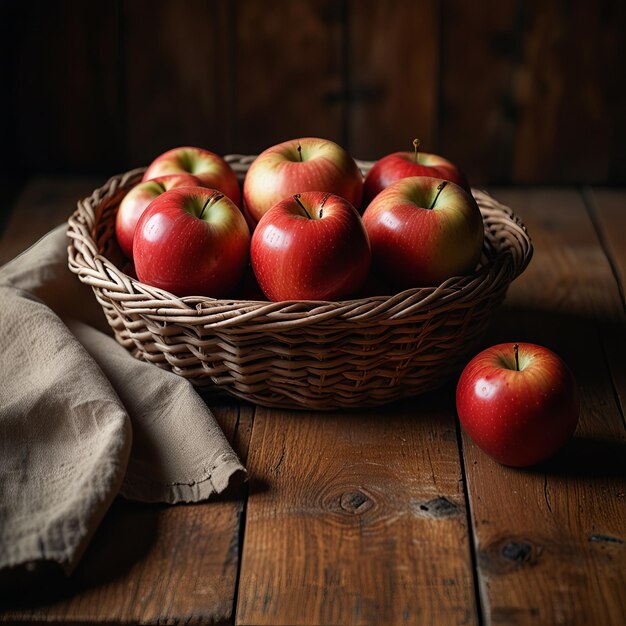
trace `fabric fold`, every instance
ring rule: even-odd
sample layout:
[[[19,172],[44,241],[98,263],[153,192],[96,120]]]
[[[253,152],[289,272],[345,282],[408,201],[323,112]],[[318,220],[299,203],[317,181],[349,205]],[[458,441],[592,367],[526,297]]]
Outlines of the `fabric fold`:
[[[42,302],[30,294],[11,287],[0,287],[0,334],[2,345],[0,400],[0,567],[13,566],[30,561],[55,560],[68,572],[72,570],[120,487],[124,476],[131,446],[132,435],[128,414],[103,373],[63,322]]]
[[[67,269],[67,241],[65,225],[54,230],[0,270],[0,430],[0,568],[41,560],[55,561],[70,572],[82,554],[93,533],[116,495],[144,502],[198,502],[224,491],[232,482],[245,479],[245,470],[209,409],[188,381],[148,363],[136,360],[112,338],[103,313],[90,290]]]
[[[135,440],[121,492],[127,498],[150,502],[188,502],[202,500],[226,489],[232,473],[244,470],[231,448],[221,429],[203,401],[188,381],[148,363],[135,360],[115,340],[80,322],[72,321],[69,328],[104,372],[131,416]]]

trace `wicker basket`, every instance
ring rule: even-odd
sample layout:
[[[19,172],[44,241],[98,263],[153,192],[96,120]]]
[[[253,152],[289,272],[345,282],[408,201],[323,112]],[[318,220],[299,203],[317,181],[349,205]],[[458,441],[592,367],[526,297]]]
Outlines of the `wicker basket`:
[[[197,385],[207,385],[210,392],[223,392],[264,406],[316,409],[381,405],[402,397],[421,393],[440,386],[465,363],[483,334],[495,309],[503,302],[509,284],[525,269],[533,253],[528,233],[515,214],[482,191],[473,191],[485,223],[485,244],[479,268],[472,276],[453,278],[435,288],[411,289],[392,295],[337,302],[259,302],[236,300],[217,300],[206,297],[178,297],[130,278],[118,268],[124,262],[114,236],[115,215],[122,196],[141,179],[144,168],[116,176],[81,201],[69,221],[69,267],[83,282],[91,286],[117,338],[133,355],[184,376]],[[225,157],[242,179],[254,157],[235,155]],[[370,163],[358,162],[365,173]]]

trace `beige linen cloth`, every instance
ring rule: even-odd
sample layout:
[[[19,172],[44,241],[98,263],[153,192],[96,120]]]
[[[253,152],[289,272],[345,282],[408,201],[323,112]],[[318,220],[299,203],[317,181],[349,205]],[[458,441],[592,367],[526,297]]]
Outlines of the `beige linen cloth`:
[[[57,561],[69,574],[80,558],[93,533],[117,494],[144,502],[196,502],[223,491],[234,477],[241,480],[246,473],[210,411],[187,380],[134,359],[106,333],[106,319],[89,288],[81,284],[68,268],[66,226],[55,229],[0,270],[0,569],[40,561]]]

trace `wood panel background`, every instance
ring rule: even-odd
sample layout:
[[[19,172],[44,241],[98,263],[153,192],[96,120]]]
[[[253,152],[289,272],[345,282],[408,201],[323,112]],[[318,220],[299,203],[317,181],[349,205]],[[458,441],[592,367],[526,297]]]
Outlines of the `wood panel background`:
[[[409,149],[413,136],[421,137],[424,150],[438,151],[460,164],[474,184],[547,183],[626,184],[626,92],[624,82],[626,3],[607,0],[585,1],[459,0],[125,0],[40,0],[30,3],[0,3],[3,96],[0,100],[3,181],[33,174],[84,173],[106,175],[146,163],[162,150],[181,144],[197,144],[219,152],[255,153],[274,143],[296,136],[321,135],[342,143],[354,156],[371,159],[399,149]]]

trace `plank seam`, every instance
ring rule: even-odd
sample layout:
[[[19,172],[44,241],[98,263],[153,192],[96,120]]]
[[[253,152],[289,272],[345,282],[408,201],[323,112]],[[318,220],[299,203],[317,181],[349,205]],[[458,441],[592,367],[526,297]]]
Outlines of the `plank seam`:
[[[579,189],[585,207],[596,232],[600,245],[607,259],[613,275],[619,293],[622,307],[626,315],[626,297],[623,287],[620,272],[611,253],[611,250],[605,236],[604,231],[598,219],[596,203],[592,190],[587,185]]]
[[[592,190],[589,186],[585,186],[579,189],[585,207],[596,233],[600,245],[606,257],[612,272],[618,291],[625,316],[626,314],[626,298],[624,293],[619,271],[611,253],[610,247],[607,241],[602,227],[598,218],[595,197]],[[598,325],[598,320],[596,320],[595,325],[600,341],[601,350],[609,373],[613,395],[616,405],[621,417],[623,426],[626,430],[626,418],[625,409],[622,403],[613,371],[610,365],[610,361],[603,335],[601,329]]]
[[[465,464],[461,427],[458,419],[455,416],[455,425],[459,458],[466,512],[470,556],[472,569],[474,593],[477,621],[479,626],[484,625],[483,614],[483,600],[480,587],[477,554],[477,541],[472,522],[472,508],[467,481],[467,474]]]
[[[597,330],[600,345],[606,366],[608,371],[611,384],[611,388],[616,406],[621,418],[624,429],[626,430],[626,416],[624,408],[622,404],[616,381],[612,369],[610,365],[610,361],[603,335],[596,321],[596,332]]]
[[[243,486],[243,498],[238,529],[238,552],[237,569],[233,593],[232,620],[233,625],[237,623],[237,608],[238,604],[240,583],[242,568],[243,554],[245,531],[247,516],[247,508],[249,496],[249,481]],[[249,441],[252,442],[257,407],[253,405],[252,424]],[[236,433],[239,427],[241,411],[241,406],[239,403],[236,425]],[[248,454],[244,463],[248,465]]]

